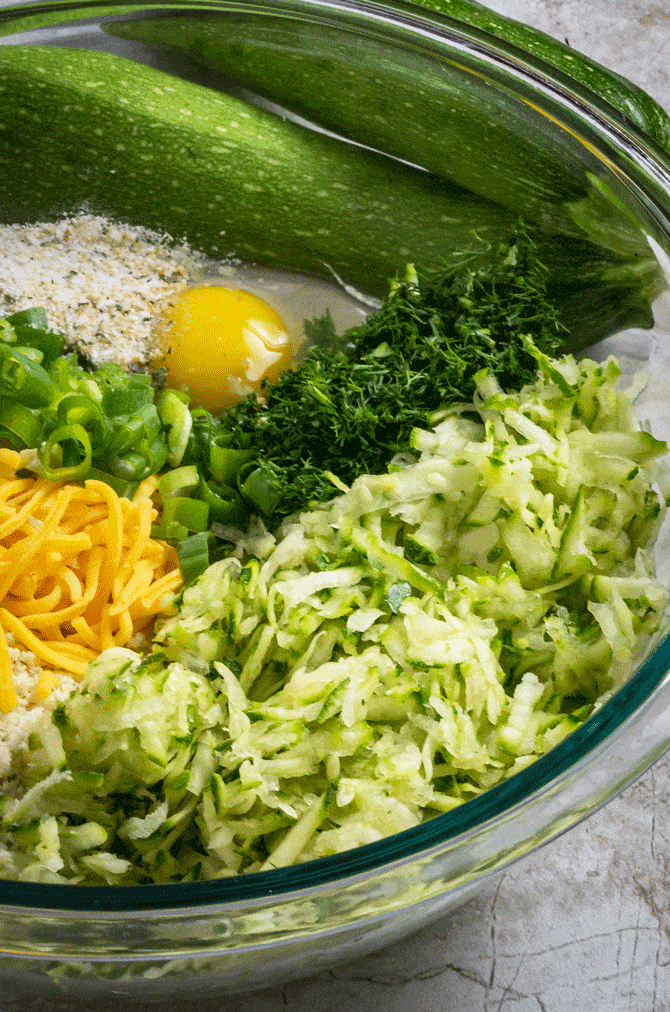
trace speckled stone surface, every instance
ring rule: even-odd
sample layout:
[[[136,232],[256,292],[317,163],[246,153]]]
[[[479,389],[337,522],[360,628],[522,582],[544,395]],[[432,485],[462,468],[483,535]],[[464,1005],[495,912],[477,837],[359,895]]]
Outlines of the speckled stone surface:
[[[670,1012],[670,762],[666,757],[625,793],[575,829],[514,866],[465,907],[389,949],[311,979],[236,998],[161,1006],[168,1012],[310,1012],[618,1012]],[[490,8],[536,26],[637,82],[670,111],[670,4],[632,0],[489,0]],[[57,1005],[39,1000],[21,1001],[0,994],[0,1012],[93,1012],[93,1007]]]

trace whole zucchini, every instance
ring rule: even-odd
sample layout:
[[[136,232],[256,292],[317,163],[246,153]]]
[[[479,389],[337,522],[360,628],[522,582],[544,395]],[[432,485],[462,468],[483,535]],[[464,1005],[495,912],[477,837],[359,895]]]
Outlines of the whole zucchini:
[[[557,125],[485,75],[468,71],[456,61],[438,60],[427,50],[406,50],[365,32],[355,36],[334,24],[290,20],[275,16],[208,12],[110,23],[105,30],[118,37],[155,46],[155,59],[179,53],[178,73],[211,72],[216,85],[245,87],[260,101],[269,100],[331,131],[426,168],[522,215],[542,230],[591,240],[602,255],[613,258],[619,281],[631,287],[631,296],[652,301],[663,282],[642,230],[618,198],[597,177],[602,168],[595,158],[589,167],[588,145],[565,144]],[[611,103],[614,117],[633,119],[661,143],[670,137],[670,120],[649,96],[553,40],[462,0],[443,0],[453,16],[488,29],[520,45],[526,39],[536,52],[544,47],[545,60],[563,71],[574,65],[600,95]],[[653,283],[642,286],[641,273]]]
[[[421,16],[421,9],[454,19],[511,44],[523,53],[530,54],[582,85],[608,103],[624,124],[632,124],[670,152],[670,116],[645,91],[626,79],[539,30],[491,10],[475,0],[421,0],[421,4],[403,3],[402,11],[410,9],[414,17]],[[0,10],[0,37],[14,33],[48,28],[56,24],[71,22],[73,17],[72,9],[63,7],[61,0],[45,0],[45,2],[24,6],[20,14],[11,6]],[[139,15],[145,8],[141,5],[108,3],[103,10],[106,16],[123,18],[132,10]],[[101,6],[82,3],[76,10],[77,19],[100,17]],[[131,25],[129,21],[118,34],[133,39]],[[163,12],[174,13],[179,9],[172,4],[161,5]],[[133,22],[139,33],[144,32],[142,20]],[[104,27],[117,35],[113,22]],[[379,6],[394,7],[393,1]]]
[[[111,22],[104,27],[108,34],[173,50],[286,108],[344,136],[418,164],[473,191],[551,227],[574,232],[569,203],[585,197],[590,189],[584,174],[586,147],[572,157],[555,124],[488,78],[486,71],[470,72],[456,61],[436,60],[427,49],[407,51],[365,33],[355,36],[335,25],[273,16],[206,13]],[[641,89],[540,32],[465,0],[429,0],[421,6],[410,5],[415,17],[426,7],[484,31],[543,61],[605,100],[613,117],[626,125],[632,124],[665,147],[670,149],[670,117]]]
[[[472,195],[438,176],[313,131],[237,98],[108,53],[56,47],[4,46],[0,50],[0,221],[35,221],[83,209],[169,233],[216,257],[231,255],[327,276],[333,271],[345,281],[375,296],[386,293],[388,279],[410,259],[426,269],[471,246],[476,232],[480,250],[509,239],[520,208],[506,209]],[[628,248],[620,255],[570,236],[551,236],[538,231],[535,237],[549,270],[549,290],[571,332],[570,346],[581,347],[623,326],[651,325],[650,301],[661,285],[657,262]],[[573,192],[574,206],[588,207],[589,197]],[[579,305],[587,302],[598,309],[592,315],[579,312]]]
[[[3,46],[0,51],[0,220],[7,222],[35,221],[84,209],[188,239],[196,248],[219,257],[227,254],[329,276],[330,270],[370,294],[385,294],[389,278],[413,256],[428,265],[471,245],[475,228],[480,238],[495,244],[510,236],[516,216],[494,204],[468,195],[452,184],[388,158],[301,127],[232,97],[108,53],[55,47]]]
[[[205,12],[110,23],[104,29],[117,37],[153,45],[157,61],[178,53],[177,72],[208,74],[213,85],[242,88],[252,101],[270,100],[324,128],[422,166],[536,222],[543,255],[550,269],[552,297],[564,306],[564,318],[578,347],[623,326],[652,326],[650,304],[666,284],[635,217],[598,176],[601,167],[595,160],[589,172],[587,147],[565,146],[555,125],[490,80],[424,51],[402,49],[365,32],[355,36],[334,24],[292,21],[277,16]],[[444,0],[443,8],[454,16],[531,50],[562,71],[579,66],[579,76],[612,105],[612,115],[640,126],[662,143],[670,137],[669,118],[647,94],[548,37],[463,0]],[[579,313],[580,302],[593,307],[593,312]]]
[[[420,166],[544,224],[563,224],[565,216],[558,206],[565,200],[581,200],[587,193],[580,162],[567,166],[566,155],[554,129],[524,140],[529,108],[492,87],[489,81],[423,53],[407,52],[362,33],[356,36],[333,25],[268,16],[207,13],[112,22],[103,27],[110,35],[160,47],[168,59],[170,52],[187,56],[195,64],[225,77],[220,83],[237,85],[329,130]]]

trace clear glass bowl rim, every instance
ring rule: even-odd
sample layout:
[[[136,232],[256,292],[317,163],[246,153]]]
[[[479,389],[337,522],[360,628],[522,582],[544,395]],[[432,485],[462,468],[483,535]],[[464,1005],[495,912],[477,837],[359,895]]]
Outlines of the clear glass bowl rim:
[[[670,631],[624,686],[579,728],[531,766],[448,813],[437,815],[420,825],[381,840],[339,854],[266,872],[198,882],[116,887],[0,881],[0,906],[38,910],[136,914],[143,910],[187,910],[211,905],[222,906],[281,897],[385,871],[394,865],[403,865],[439,846],[467,840],[470,835],[515,813],[547,790],[559,789],[562,781],[609,739],[617,738],[638,709],[661,688],[670,670]],[[670,157],[658,144],[631,124],[623,125],[621,114],[593,92],[531,54],[459,19],[393,0],[381,6],[362,0],[293,0],[292,9],[296,14],[337,12],[364,15],[382,26],[388,23],[446,45],[456,39],[470,43],[480,56],[513,63],[516,72],[527,82],[541,83],[586,123],[593,123],[639,163],[654,164],[664,179],[670,217]],[[71,11],[70,21],[90,18],[94,8],[99,19],[131,4],[91,0],[64,3],[59,0],[43,3],[0,2],[0,22],[56,11]],[[146,14],[186,10],[270,12],[290,9],[291,0],[238,3],[233,0],[180,0],[160,6],[142,0],[131,7]]]

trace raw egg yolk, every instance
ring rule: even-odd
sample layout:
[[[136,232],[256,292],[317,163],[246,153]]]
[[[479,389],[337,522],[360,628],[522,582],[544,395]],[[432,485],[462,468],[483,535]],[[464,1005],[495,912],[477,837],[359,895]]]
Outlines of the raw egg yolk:
[[[261,391],[261,380],[274,383],[291,362],[291,349],[286,326],[277,312],[261,298],[244,290],[232,289],[217,285],[206,285],[187,289],[179,296],[158,329],[158,339],[163,355],[162,363],[167,370],[167,386],[187,391],[198,405],[215,413],[241,400],[250,393]]]

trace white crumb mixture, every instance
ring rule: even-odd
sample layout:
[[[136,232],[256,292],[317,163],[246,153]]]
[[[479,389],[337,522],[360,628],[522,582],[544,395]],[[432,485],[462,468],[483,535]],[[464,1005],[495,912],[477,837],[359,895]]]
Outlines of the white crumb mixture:
[[[7,315],[27,308],[42,306],[46,311],[50,327],[65,337],[68,347],[80,351],[96,366],[112,360],[127,368],[140,368],[151,365],[156,353],[151,340],[152,323],[187,284],[199,261],[186,246],[176,246],[169,238],[140,228],[112,223],[104,218],[91,215],[79,215],[56,222],[25,225],[0,225],[0,315]]]
[[[18,704],[7,714],[0,712],[0,782],[12,773],[12,762],[27,746],[28,739],[36,723],[42,715],[45,708],[51,710],[60,702],[68,698],[71,692],[78,684],[70,675],[60,674],[60,685],[54,689],[45,701],[37,701],[34,695],[35,689],[42,670],[38,661],[32,653],[14,646],[11,634],[7,634],[14,686],[18,699]]]

